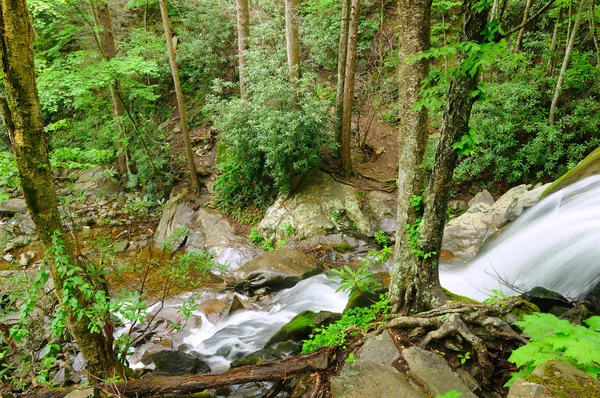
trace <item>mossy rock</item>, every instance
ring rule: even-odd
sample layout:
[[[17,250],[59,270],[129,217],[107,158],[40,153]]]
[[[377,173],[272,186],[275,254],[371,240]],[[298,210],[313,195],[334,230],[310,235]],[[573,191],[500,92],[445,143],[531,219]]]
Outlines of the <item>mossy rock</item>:
[[[536,312],[540,312],[540,309],[534,304],[527,301],[522,298],[519,298],[522,302],[520,306],[515,307],[507,316],[505,320],[511,323],[515,321],[522,321],[525,315],[528,315]]]
[[[594,379],[585,373],[577,369],[571,364],[563,360],[553,360],[537,367],[532,374],[528,375],[524,380],[542,385],[548,389],[552,397],[560,398],[583,397],[600,397],[600,382]]]
[[[442,288],[443,291],[451,302],[462,302],[470,304],[480,304],[480,302],[471,298],[464,296],[456,294],[444,288]]]
[[[358,307],[364,308],[365,307],[371,307],[375,303],[380,301],[380,295],[384,294],[388,291],[387,287],[381,287],[369,292],[360,291],[357,289],[353,288],[350,294],[348,302],[344,310],[344,313],[350,309]]]
[[[545,190],[540,196],[540,200],[566,187],[587,177],[600,174],[600,147],[599,147],[582,160],[577,166],[570,170],[560,177]]]
[[[299,342],[308,339],[313,332],[314,328],[326,326],[340,319],[341,314],[338,314],[326,311],[316,312],[306,310],[297,315],[270,338],[264,347],[270,347],[277,343],[284,342],[289,340]]]
[[[256,365],[272,361],[280,360],[300,352],[301,348],[299,343],[292,341],[277,342],[270,347],[259,350],[244,358],[231,362],[230,367],[233,368],[251,365]]]
[[[567,308],[571,308],[574,306],[565,297],[558,293],[540,286],[537,286],[520,296],[525,300],[536,305],[540,310],[542,312],[550,312],[554,313],[556,311],[551,311],[556,307]],[[559,315],[564,311],[554,314]]]

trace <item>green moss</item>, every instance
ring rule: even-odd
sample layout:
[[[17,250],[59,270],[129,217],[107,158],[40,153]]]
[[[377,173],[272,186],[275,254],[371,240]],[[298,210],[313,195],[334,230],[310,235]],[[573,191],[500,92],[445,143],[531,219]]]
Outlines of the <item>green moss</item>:
[[[525,378],[526,381],[542,385],[550,391],[551,396],[558,398],[587,397],[595,397],[600,396],[600,384],[584,374],[580,377],[573,374],[565,375],[562,369],[551,362],[544,365],[543,376],[533,373],[529,375]]]
[[[453,302],[463,302],[473,304],[479,304],[481,303],[476,300],[472,299],[468,297],[456,294],[444,288],[442,288],[442,289],[444,293]]]
[[[281,342],[289,340],[300,341],[308,338],[308,337],[312,332],[314,325],[314,321],[318,313],[306,310],[294,317],[290,322],[286,324],[277,332],[271,338],[266,345],[266,348],[278,342]]]
[[[545,190],[540,197],[540,200],[560,190],[573,183],[593,175],[600,174],[600,147],[599,147],[582,160],[578,165],[560,177]]]
[[[331,245],[331,248],[337,252],[342,254],[350,252],[354,250],[354,247],[347,243],[348,242],[344,242],[340,244],[335,244]]]
[[[522,302],[522,304],[511,311],[510,315],[513,315],[518,321],[522,321],[524,316],[534,313],[540,312],[540,309],[536,305],[525,300],[521,298],[519,298]]]

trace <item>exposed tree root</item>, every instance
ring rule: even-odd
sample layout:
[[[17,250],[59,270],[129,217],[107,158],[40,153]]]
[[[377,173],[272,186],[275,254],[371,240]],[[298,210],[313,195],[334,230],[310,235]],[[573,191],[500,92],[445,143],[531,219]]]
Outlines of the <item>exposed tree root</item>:
[[[512,341],[521,344],[528,342],[524,338],[514,331],[510,325],[501,318],[515,309],[524,305],[525,301],[517,297],[513,297],[496,303],[492,305],[474,304],[459,302],[453,303],[425,312],[410,316],[399,316],[389,321],[385,327],[392,328],[409,329],[419,327],[426,329],[432,329],[425,336],[421,343],[421,348],[428,348],[435,340],[442,340],[450,336],[460,336],[470,344],[477,356],[478,364],[485,376],[489,375],[493,368],[488,359],[488,350],[484,339],[494,339],[506,342]]]

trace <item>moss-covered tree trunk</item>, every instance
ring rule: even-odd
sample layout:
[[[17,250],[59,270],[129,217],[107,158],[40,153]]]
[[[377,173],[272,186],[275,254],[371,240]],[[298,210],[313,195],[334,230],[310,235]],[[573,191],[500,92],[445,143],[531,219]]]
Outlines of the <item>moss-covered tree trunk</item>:
[[[53,247],[53,236],[60,235],[64,238],[60,215],[57,206],[57,198],[54,190],[40,105],[36,87],[33,51],[33,33],[25,0],[0,0],[0,54],[9,105],[14,123],[14,155],[18,168],[22,187],[26,202],[40,239],[47,248]],[[49,268],[55,284],[55,290],[62,307],[66,312],[67,325],[86,361],[88,370],[92,377],[103,379],[123,374],[123,369],[117,361],[112,348],[112,335],[108,336],[102,333],[91,333],[88,328],[91,320],[84,314],[80,317],[75,316],[70,307],[65,305],[68,299],[75,298],[79,309],[84,309],[89,305],[81,294],[74,291],[73,296],[65,297],[64,276],[59,270],[55,261],[49,260]],[[70,263],[75,264],[73,254],[65,241],[66,257]]]
[[[429,74],[429,62],[425,59],[410,64],[408,58],[430,49],[430,24],[431,0],[399,0],[399,36],[400,40],[399,93],[399,172],[397,181],[398,195],[396,244],[393,263],[392,277],[389,289],[389,295],[394,312],[407,312],[414,307],[427,307],[436,301],[437,291],[429,289],[431,275],[421,272],[420,259],[411,248],[412,244],[411,234],[407,226],[415,224],[419,217],[419,208],[412,203],[412,197],[420,196],[424,186],[425,174],[423,162],[427,138],[427,110],[423,107],[417,110],[414,104],[420,100],[420,83]],[[428,296],[431,290],[432,296]]]
[[[348,38],[350,14],[350,4],[351,0],[342,0],[342,7],[340,25],[339,50],[338,55],[337,81],[336,96],[334,115],[334,130],[336,134],[337,140],[340,146],[337,153],[341,153],[341,137],[343,110],[344,88],[346,69],[346,62],[348,43]]]
[[[298,27],[299,23],[298,14],[298,0],[285,0],[285,10],[286,32],[286,36],[287,54],[289,74],[290,79],[298,79],[300,75],[300,57],[299,42]]]
[[[105,0],[92,0],[92,7],[94,14],[95,25],[98,31],[97,37],[103,58],[108,61],[116,57],[116,48],[112,25],[112,21],[108,4]],[[118,154],[118,170],[120,174],[125,174],[130,171],[128,165],[128,154],[127,145],[124,144],[125,136],[125,132],[122,123],[122,119],[125,113],[125,107],[121,97],[120,81],[116,78],[110,88],[110,92],[114,123],[114,129],[117,136],[116,142]]]
[[[459,156],[453,146],[455,142],[460,141],[461,137],[469,133],[469,123],[472,107],[478,97],[471,94],[477,89],[479,80],[479,72],[472,75],[466,72],[467,68],[461,68],[463,63],[473,61],[465,61],[465,55],[461,54],[458,60],[459,73],[455,73],[451,81],[447,97],[446,107],[443,115],[440,133],[440,140],[437,151],[433,170],[423,197],[423,217],[419,230],[419,238],[417,242],[417,249],[420,253],[424,253],[419,271],[427,276],[427,288],[431,290],[426,296],[434,297],[440,294],[441,290],[439,279],[439,255],[441,248],[446,216],[447,205],[453,173]],[[461,41],[483,43],[482,33],[487,23],[489,13],[487,8],[478,13],[475,4],[478,0],[464,0],[463,5],[463,26],[461,36]],[[427,298],[421,305],[426,308],[436,303],[427,301],[431,298]]]
[[[175,50],[173,44],[167,6],[165,0],[159,0],[165,36],[168,52],[171,70],[174,83],[177,100],[178,108],[180,114],[181,126],[184,138],[189,171],[194,189],[199,192],[201,187],[198,179],[191,142],[182,88],[177,67]]]
[[[358,40],[358,27],[360,15],[360,0],[352,0],[351,5],[350,18],[348,32],[348,43],[347,48],[344,87],[341,134],[341,164],[345,173],[348,174],[352,171],[351,146],[351,129],[354,99],[354,89]]]
[[[246,71],[245,73],[246,65],[245,51],[249,33],[249,13],[248,0],[236,0],[237,26],[238,52],[238,71],[239,75],[240,97],[245,100],[246,96],[246,86],[245,81]]]

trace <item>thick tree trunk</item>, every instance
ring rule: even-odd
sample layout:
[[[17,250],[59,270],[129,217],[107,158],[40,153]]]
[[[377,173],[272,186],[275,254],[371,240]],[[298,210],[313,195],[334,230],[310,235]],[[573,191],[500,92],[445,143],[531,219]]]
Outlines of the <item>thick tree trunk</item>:
[[[181,83],[179,77],[175,52],[172,40],[172,35],[170,27],[167,6],[165,0],[159,0],[166,42],[169,55],[169,59],[176,93],[178,108],[180,114],[181,126],[185,142],[186,154],[187,160],[192,182],[194,188],[198,193],[200,190],[200,185],[197,174],[187,120],[183,94]]]
[[[339,51],[338,56],[337,82],[336,97],[334,116],[334,130],[336,134],[337,140],[340,146],[337,153],[341,154],[341,141],[343,110],[344,88],[346,69],[346,63],[348,43],[348,38],[350,14],[350,4],[351,0],[342,0],[342,8],[340,26]]]
[[[555,115],[559,97],[564,79],[570,59],[575,40],[576,40],[579,29],[581,23],[582,15],[585,9],[585,4],[586,0],[581,0],[578,9],[576,18],[571,31],[571,35],[569,36],[564,58],[555,89],[554,95],[549,112],[549,125],[553,126],[555,119]]]
[[[346,60],[346,70],[344,82],[343,109],[342,115],[341,138],[341,165],[346,174],[352,172],[351,151],[351,127],[353,110],[354,92],[358,38],[358,26],[360,15],[360,0],[352,0],[348,36],[348,40]]]
[[[466,73],[455,74],[452,79],[448,93],[446,108],[443,116],[440,134],[440,140],[437,151],[433,170],[423,197],[424,207],[423,219],[419,231],[418,247],[421,252],[432,254],[423,258],[419,271],[426,276],[423,278],[427,284],[419,289],[425,296],[425,307],[431,306],[432,302],[441,291],[441,286],[439,280],[439,255],[441,249],[445,223],[448,198],[454,170],[457,162],[458,156],[453,144],[460,140],[462,136],[469,133],[469,123],[472,107],[477,97],[471,94],[477,89],[479,80],[479,71],[473,75]],[[463,5],[463,27],[461,41],[483,43],[484,39],[482,35],[488,20],[488,8],[478,12],[473,5],[479,0],[464,0]],[[465,61],[465,56],[461,55],[458,60],[460,64]]]
[[[525,25],[527,21],[529,13],[530,10],[535,0],[527,0],[526,5],[524,11],[522,22],[523,25],[519,31],[519,32],[515,46],[513,52],[517,54],[520,50],[522,42],[522,38],[525,31]]]
[[[285,10],[286,32],[287,55],[288,61],[289,75],[290,79],[298,79],[300,75],[300,54],[299,45],[298,26],[299,22],[298,17],[298,0],[285,0]]]
[[[0,136],[0,140],[2,140],[3,144],[10,150],[12,150],[12,144],[14,133],[14,124],[12,120],[12,116],[7,100],[4,96],[0,96],[0,117],[7,133],[9,137]]]
[[[237,22],[238,44],[238,64],[239,74],[240,96],[242,99],[246,99],[246,77],[245,73],[246,63],[245,53],[247,41],[249,36],[249,13],[248,0],[236,0]]]
[[[407,312],[414,306],[422,306],[415,300],[423,297],[423,292],[415,290],[425,285],[417,280],[422,276],[419,269],[420,259],[412,252],[411,239],[407,226],[415,224],[419,216],[417,208],[410,204],[414,195],[420,196],[424,185],[424,168],[423,161],[427,138],[427,108],[415,109],[414,104],[421,99],[420,86],[422,80],[428,76],[429,64],[426,58],[410,64],[407,59],[429,49],[430,45],[430,24],[431,0],[399,0],[399,35],[400,39],[399,94],[399,172],[397,181],[398,193],[396,244],[393,263],[392,277],[389,289],[389,295],[394,312]]]
[[[8,100],[14,124],[14,153],[26,202],[40,240],[48,248],[53,247],[53,237],[64,236],[50,169],[47,146],[34,73],[33,44],[33,31],[29,18],[25,0],[0,0],[0,52]],[[60,272],[55,261],[49,261],[48,266],[55,283],[55,291],[61,304],[67,315],[67,325],[83,355],[92,378],[103,379],[123,374],[123,369],[116,359],[110,342],[112,338],[101,333],[91,333],[88,328],[91,322],[85,314],[78,318],[66,304],[67,298],[63,289],[64,274]],[[79,291],[72,292],[77,302],[77,307],[82,310],[89,306]],[[75,264],[73,253],[65,241],[66,256],[71,265]]]
[[[105,0],[95,0],[92,5],[94,12],[96,26],[99,31],[99,42],[101,46],[100,50],[105,60],[109,61],[116,57],[116,48],[112,26],[112,21],[108,4]],[[110,87],[110,93],[113,113],[115,133],[117,137],[118,165],[119,174],[125,174],[129,171],[127,161],[128,157],[127,150],[127,146],[122,143],[125,136],[125,132],[121,124],[121,120],[125,113],[125,108],[120,95],[120,81],[117,78]]]

